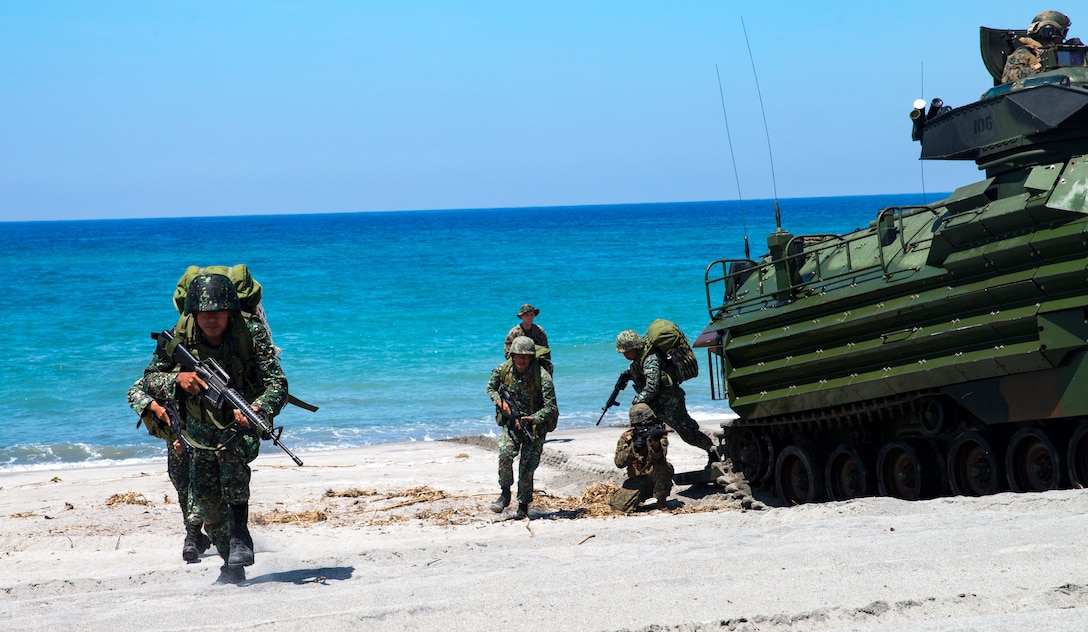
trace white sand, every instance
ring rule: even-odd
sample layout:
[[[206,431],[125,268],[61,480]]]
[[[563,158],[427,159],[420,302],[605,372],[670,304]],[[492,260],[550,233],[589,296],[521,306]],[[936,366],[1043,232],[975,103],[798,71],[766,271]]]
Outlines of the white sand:
[[[182,532],[175,495],[162,467],[113,467],[0,474],[0,630],[143,630],[240,628],[266,630],[1088,630],[1088,494],[1081,490],[912,502],[884,498],[742,512],[735,496],[718,490],[674,488],[674,511],[594,518],[578,512],[580,492],[593,481],[623,480],[610,461],[619,428],[554,432],[537,476],[537,489],[551,495],[534,506],[532,521],[517,521],[486,510],[496,491],[496,453],[486,445],[452,442],[422,442],[304,455],[306,466],[298,469],[269,444],[254,465],[252,513],[265,516],[300,514],[299,522],[255,524],[256,561],[242,585],[216,585],[220,560],[208,554],[194,565],[180,559]],[[703,466],[698,452],[674,439],[671,459],[680,471]],[[112,495],[136,491],[152,504],[105,504]],[[424,485],[448,497],[430,500],[405,491]],[[326,497],[354,489],[369,492],[357,497]],[[327,519],[311,521],[319,510]]]

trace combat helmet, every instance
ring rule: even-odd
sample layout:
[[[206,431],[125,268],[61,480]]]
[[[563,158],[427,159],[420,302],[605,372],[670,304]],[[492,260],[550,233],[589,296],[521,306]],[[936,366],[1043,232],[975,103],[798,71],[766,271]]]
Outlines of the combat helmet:
[[[220,274],[202,274],[195,277],[189,285],[185,295],[184,314],[191,314],[199,312],[234,311],[240,311],[241,307],[237,292],[232,282],[227,276]]]
[[[1028,35],[1033,37],[1037,36],[1041,39],[1046,40],[1053,39],[1058,37],[1065,38],[1071,25],[1071,21],[1069,17],[1058,11],[1048,10],[1040,13],[1034,17],[1031,24],[1028,29]]]
[[[616,339],[616,348],[617,352],[623,354],[630,350],[641,349],[644,345],[644,341],[636,331],[628,329],[619,333]]]
[[[533,340],[526,336],[518,336],[511,342],[510,351],[510,355],[536,355],[536,346]]]
[[[629,411],[629,422],[631,426],[644,425],[654,422],[656,417],[652,409],[646,403],[640,403],[632,406]]]

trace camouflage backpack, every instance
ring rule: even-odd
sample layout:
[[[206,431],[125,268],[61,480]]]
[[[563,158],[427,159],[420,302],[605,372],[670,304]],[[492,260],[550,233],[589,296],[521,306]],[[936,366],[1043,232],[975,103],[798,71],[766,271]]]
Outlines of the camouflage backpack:
[[[262,295],[262,286],[251,274],[246,264],[239,264],[232,266],[189,266],[178,280],[173,299],[176,308],[180,315],[175,331],[182,340],[189,342],[197,340],[195,319],[193,315],[184,313],[185,300],[187,291],[194,278],[202,274],[220,274],[228,277],[234,285],[240,302],[243,319],[241,323],[235,323],[234,337],[239,341],[238,355],[234,362],[239,366],[225,368],[234,375],[238,375],[239,369],[253,356],[253,345],[246,323],[253,319],[259,320],[272,340],[272,332],[267,320],[261,301]],[[287,402],[315,413],[319,409],[289,394]],[[281,349],[273,343],[276,355],[280,356]]]
[[[677,384],[690,379],[698,375],[698,362],[686,337],[677,325],[671,321],[663,319],[657,319],[652,322],[643,338],[647,343],[643,358],[652,350],[657,350],[667,361],[668,366],[664,367]]]

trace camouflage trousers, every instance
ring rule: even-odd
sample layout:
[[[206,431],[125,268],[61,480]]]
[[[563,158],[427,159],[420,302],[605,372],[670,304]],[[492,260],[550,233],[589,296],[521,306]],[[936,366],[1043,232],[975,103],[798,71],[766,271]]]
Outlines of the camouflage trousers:
[[[653,402],[647,402],[657,418],[676,431],[683,441],[708,453],[713,448],[713,440],[701,431],[698,422],[691,418],[686,408],[685,393],[681,387],[677,386],[662,393]]]
[[[626,513],[632,511],[641,503],[651,497],[663,502],[671,492],[674,469],[670,462],[663,460],[654,465],[648,474],[640,476],[633,476],[626,479],[621,488],[614,493],[609,503],[614,509]]]
[[[532,500],[534,489],[533,479],[543,450],[544,436],[538,437],[532,443],[522,442],[504,426],[498,442],[499,452],[498,477],[500,487],[505,488],[512,486],[514,481],[513,472],[513,461],[520,454],[518,465],[518,478],[517,499],[519,503],[529,504]]]
[[[241,437],[221,451],[195,450],[193,456],[192,495],[197,511],[202,512],[206,531],[221,556],[226,558],[229,553],[230,515],[229,505],[248,504],[250,497],[251,470],[248,464],[255,455],[252,444],[257,440],[250,437]]]
[[[180,452],[174,449],[172,441],[167,441],[167,471],[170,479],[178,495],[178,501],[185,525],[192,525],[198,527],[203,526],[204,521],[202,512],[191,494],[191,470],[192,462],[190,454],[184,451]]]

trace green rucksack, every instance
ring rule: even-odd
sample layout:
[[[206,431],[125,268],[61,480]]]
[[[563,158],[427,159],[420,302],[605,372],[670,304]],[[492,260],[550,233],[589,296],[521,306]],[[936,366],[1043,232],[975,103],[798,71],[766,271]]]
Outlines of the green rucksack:
[[[190,341],[195,340],[195,316],[184,314],[185,297],[189,286],[194,278],[202,274],[220,274],[228,277],[234,285],[241,305],[244,322],[234,325],[240,330],[234,333],[240,344],[238,361],[243,364],[253,356],[252,337],[241,332],[249,333],[245,323],[253,319],[259,320],[269,335],[270,341],[272,334],[261,302],[262,294],[262,286],[251,274],[246,264],[238,264],[233,266],[189,266],[179,279],[174,294],[174,303],[177,310],[181,315],[175,329],[181,339]],[[289,394],[287,402],[315,413],[319,409]],[[275,354],[279,357],[281,349],[273,343]],[[223,367],[229,371],[232,367]]]
[[[671,321],[663,319],[656,319],[650,325],[644,337],[647,342],[647,347],[642,358],[654,348],[667,360],[670,366],[664,367],[677,384],[698,376],[698,362],[686,337],[677,325]]]

